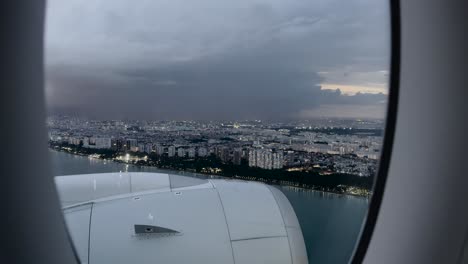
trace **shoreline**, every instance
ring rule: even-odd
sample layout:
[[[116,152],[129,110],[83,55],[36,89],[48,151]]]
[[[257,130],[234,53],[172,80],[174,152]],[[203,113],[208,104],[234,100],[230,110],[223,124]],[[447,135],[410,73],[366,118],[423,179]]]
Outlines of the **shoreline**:
[[[180,172],[192,174],[193,175],[183,175],[181,176],[196,177],[198,176],[203,177],[210,178],[216,177],[221,179],[234,180],[250,181],[261,182],[268,185],[286,187],[299,189],[304,190],[320,192],[328,194],[333,194],[339,196],[347,196],[358,197],[363,198],[369,200],[372,194],[366,195],[357,194],[349,193],[342,193],[331,191],[322,190],[310,187],[306,187],[296,186],[284,183],[278,182],[263,181],[258,178],[256,178],[260,180],[251,179],[241,178],[247,176],[226,176],[214,174],[207,174],[195,172],[190,171],[173,169],[161,168],[156,166],[136,164],[117,161],[112,159],[107,159],[99,157],[92,157],[93,154],[75,153],[70,152],[66,150],[59,149],[48,147],[49,150],[76,156],[85,157],[96,159],[103,161],[107,161],[128,166],[129,165],[141,168],[154,168],[159,170],[175,172],[180,173]]]

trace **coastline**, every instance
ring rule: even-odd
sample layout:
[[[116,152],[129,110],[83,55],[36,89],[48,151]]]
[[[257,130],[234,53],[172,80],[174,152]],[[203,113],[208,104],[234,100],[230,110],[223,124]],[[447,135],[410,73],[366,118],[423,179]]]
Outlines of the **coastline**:
[[[281,182],[275,181],[277,182],[265,180],[261,178],[242,176],[234,175],[236,176],[228,176],[216,174],[208,174],[196,172],[185,170],[179,170],[175,168],[163,168],[156,166],[130,163],[112,159],[108,159],[100,157],[93,156],[93,154],[80,153],[76,152],[71,152],[65,149],[61,149],[55,148],[49,146],[49,150],[68,154],[82,157],[86,157],[94,159],[98,159],[103,161],[107,161],[115,163],[129,165],[142,168],[154,168],[156,169],[171,172],[184,173],[188,174],[184,176],[207,178],[232,179],[238,180],[249,181],[255,181],[264,183],[270,185],[293,188],[295,189],[320,192],[328,194],[333,194],[339,196],[350,196],[363,198],[368,200],[372,194],[370,191],[367,195],[347,192],[340,192],[329,190],[322,190],[322,189],[305,186],[297,186],[280,181]]]

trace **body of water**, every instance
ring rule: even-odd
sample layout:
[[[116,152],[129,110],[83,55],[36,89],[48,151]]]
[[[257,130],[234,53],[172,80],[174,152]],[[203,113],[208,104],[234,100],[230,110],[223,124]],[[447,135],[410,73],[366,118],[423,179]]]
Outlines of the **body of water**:
[[[320,264],[324,263],[331,264],[348,263],[359,235],[360,231],[368,206],[368,199],[365,198],[334,194],[285,186],[276,186],[287,196],[295,210],[297,216],[300,222],[306,245],[310,264]],[[193,176],[193,173],[163,170],[151,167],[146,167],[136,166],[80,156],[50,150],[54,175],[65,175],[112,172],[126,171],[141,172],[160,172]]]

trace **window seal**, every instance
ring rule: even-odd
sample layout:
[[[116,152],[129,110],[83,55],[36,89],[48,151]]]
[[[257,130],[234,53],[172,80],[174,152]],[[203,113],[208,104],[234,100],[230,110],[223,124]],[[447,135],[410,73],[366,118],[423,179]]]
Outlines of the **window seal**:
[[[361,231],[360,237],[349,263],[354,264],[362,263],[364,259],[370,243],[380,210],[387,180],[388,172],[390,165],[396,125],[398,105],[398,100],[400,77],[401,37],[401,30],[400,21],[401,17],[399,0],[389,0],[390,8],[391,44],[390,79],[389,92],[389,96],[387,108],[387,113],[385,126],[383,147],[376,179],[374,180],[373,193],[370,202],[367,215]]]

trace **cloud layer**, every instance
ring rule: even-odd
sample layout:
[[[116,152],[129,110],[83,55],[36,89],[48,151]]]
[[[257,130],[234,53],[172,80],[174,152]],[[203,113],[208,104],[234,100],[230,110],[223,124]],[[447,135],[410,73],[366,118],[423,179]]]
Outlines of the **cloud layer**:
[[[46,91],[49,108],[52,113],[65,113],[100,118],[172,119],[289,119],[339,115],[341,107],[346,117],[383,117],[383,111],[369,113],[369,107],[384,109],[387,95],[360,93],[349,95],[340,91],[321,89],[320,84],[331,83],[364,86],[378,82],[384,93],[389,59],[389,35],[387,2],[382,0],[355,0],[349,1],[327,0],[259,1],[249,0],[229,1],[211,0],[195,1],[167,0],[133,2],[125,0],[83,2],[78,0],[65,1],[51,0],[48,7],[46,45],[46,64],[47,76]]]

